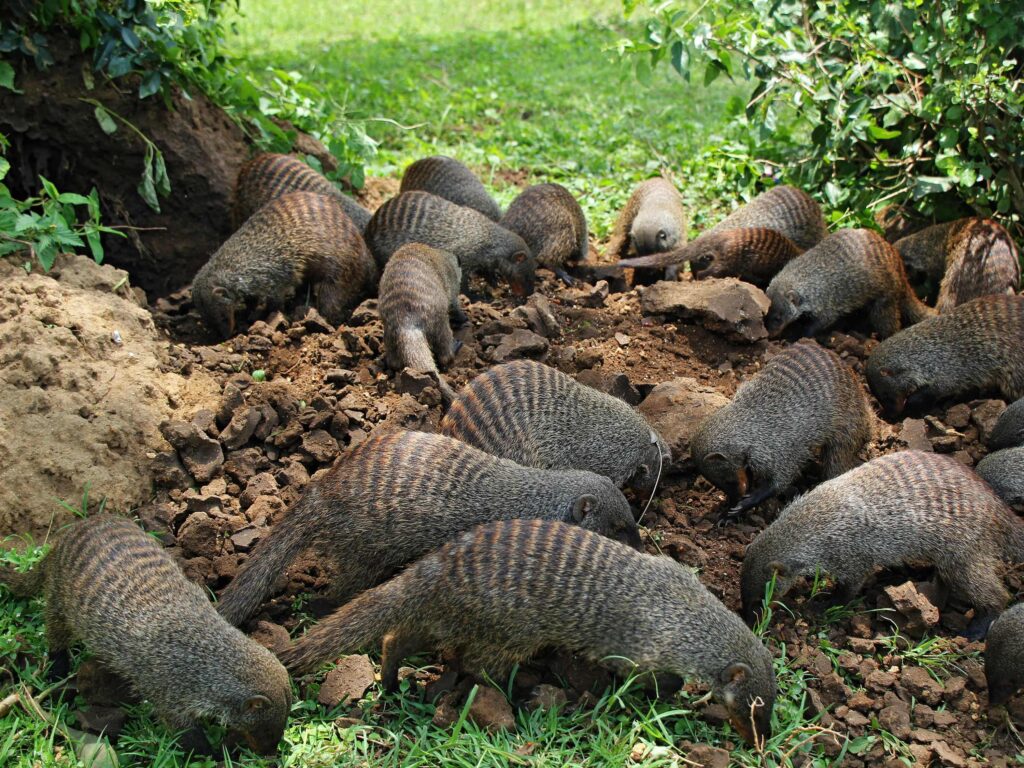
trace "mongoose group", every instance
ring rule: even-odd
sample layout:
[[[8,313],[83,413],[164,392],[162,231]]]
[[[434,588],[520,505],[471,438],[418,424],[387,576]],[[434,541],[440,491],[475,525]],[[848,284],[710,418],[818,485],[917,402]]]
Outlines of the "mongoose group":
[[[424,371],[438,383],[444,413],[436,434],[406,431],[371,435],[307,485],[301,497],[261,540],[215,605],[134,522],[103,514],[69,525],[36,568],[24,575],[0,569],[0,579],[17,595],[44,594],[48,645],[57,677],[66,673],[68,647],[76,641],[129,681],[171,729],[189,729],[183,746],[207,751],[196,725],[219,721],[260,752],[272,751],[281,739],[293,698],[288,672],[307,675],[344,653],[380,648],[384,689],[397,691],[399,664],[422,649],[455,652],[468,671],[499,675],[546,647],[563,647],[623,674],[634,669],[692,675],[708,684],[738,734],[753,745],[770,736],[777,690],[771,649],[749,629],[769,596],[780,601],[806,576],[824,572],[835,581],[837,600],[853,600],[876,568],[928,562],[950,594],[975,610],[967,636],[988,639],[986,666],[992,703],[1005,702],[1024,682],[1024,612],[1011,601],[1002,577],[1006,565],[1024,563],[1024,524],[1011,509],[1024,503],[1024,312],[1017,247],[994,220],[966,219],[926,229],[892,245],[866,228],[829,231],[820,205],[801,189],[773,186],[688,243],[687,214],[673,182],[654,178],[638,185],[619,216],[605,253],[625,268],[664,268],[673,280],[687,263],[693,280],[734,276],[765,288],[770,304],[764,323],[774,337],[811,337],[864,316],[880,341],[864,365],[870,391],[889,415],[982,394],[1014,399],[989,435],[990,454],[973,471],[953,458],[907,450],[864,461],[877,417],[854,369],[812,337],[785,346],[740,386],[731,402],[695,425],[688,456],[671,456],[665,441],[634,407],[541,363],[522,359],[485,369],[457,391],[444,376],[459,349],[452,329],[471,322],[460,302],[471,275],[505,281],[518,298],[534,293],[538,265],[565,281],[590,252],[586,217],[572,192],[557,183],[530,185],[503,211],[471,169],[452,157],[425,157],[406,168],[399,193],[371,213],[302,161],[264,153],[242,167],[235,192],[235,231],[194,278],[191,300],[211,333],[227,339],[259,312],[306,296],[336,325],[364,299],[376,296],[385,337],[381,369]],[[664,556],[646,555],[635,511],[621,488],[653,499],[670,464],[688,464],[727,496],[723,521],[776,497],[798,493],[753,540],[742,559],[740,615],[726,608],[689,569]],[[340,607],[275,656],[239,631],[282,586],[289,566],[310,549],[331,574],[330,596]]]

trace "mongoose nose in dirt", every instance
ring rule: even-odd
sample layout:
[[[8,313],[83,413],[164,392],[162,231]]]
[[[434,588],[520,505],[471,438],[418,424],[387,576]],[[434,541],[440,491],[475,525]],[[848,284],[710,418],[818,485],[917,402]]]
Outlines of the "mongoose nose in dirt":
[[[578,202],[566,188],[558,184],[546,183],[528,187],[511,204],[500,222],[503,227],[521,236],[530,248],[539,265],[550,269],[564,282],[570,285],[574,282],[565,270],[569,262],[576,263],[587,259],[589,245],[586,219]]]

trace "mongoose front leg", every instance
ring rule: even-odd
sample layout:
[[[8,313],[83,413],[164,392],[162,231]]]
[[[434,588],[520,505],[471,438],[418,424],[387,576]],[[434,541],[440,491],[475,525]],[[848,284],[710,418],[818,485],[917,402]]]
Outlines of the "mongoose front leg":
[[[450,317],[451,323],[454,328],[462,328],[469,324],[470,321],[468,316],[461,306],[456,302],[452,307],[450,311]]]
[[[193,726],[182,733],[177,740],[187,757],[190,754],[198,756],[209,757],[213,756],[213,748],[201,727],[197,726]]]
[[[382,654],[381,677],[383,688],[388,693],[394,693],[398,691],[399,685],[398,673],[400,664],[404,658],[419,649],[419,638],[412,635],[397,633],[387,633],[382,640]]]
[[[564,268],[558,267],[553,270],[555,275],[564,282],[567,286],[571,287],[576,284],[575,278],[568,274]]]
[[[48,682],[57,682],[66,678],[70,674],[71,663],[69,651],[65,648],[54,651],[51,649],[49,653],[50,667],[47,676]]]
[[[729,522],[733,521],[745,512],[757,506],[764,501],[776,495],[777,491],[772,483],[768,483],[743,497],[732,507],[724,511],[720,516],[717,522],[717,526],[722,526]]]
[[[989,628],[997,617],[997,614],[979,612],[968,625],[964,631],[963,636],[970,641],[981,641],[987,636]]]

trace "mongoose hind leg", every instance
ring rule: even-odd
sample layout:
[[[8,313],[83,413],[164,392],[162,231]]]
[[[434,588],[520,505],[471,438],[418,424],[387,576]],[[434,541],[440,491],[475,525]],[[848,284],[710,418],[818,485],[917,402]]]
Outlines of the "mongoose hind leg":
[[[451,325],[455,328],[462,328],[469,324],[470,320],[468,316],[461,306],[457,297],[451,306],[449,313]]]
[[[45,628],[48,653],[51,662],[48,677],[51,681],[55,682],[65,678],[70,674],[71,663],[69,649],[72,642],[72,637],[61,615],[57,600],[53,600],[44,610]]]
[[[874,302],[869,311],[869,318],[871,326],[880,338],[886,338],[898,332],[901,326],[900,319],[900,310],[898,305],[889,299],[879,299]]]
[[[937,569],[939,577],[946,583],[953,594],[974,606],[975,616],[964,632],[964,636],[971,640],[979,640],[984,638],[990,625],[1009,601],[1010,595],[1002,581],[999,564],[996,560],[981,553],[974,552],[969,560],[964,563],[965,558],[956,558]]]
[[[396,693],[399,687],[398,673],[401,662],[408,656],[423,648],[425,644],[417,634],[400,631],[386,633],[382,640],[382,652],[381,675],[382,684],[386,693]]]
[[[433,355],[440,369],[447,369],[453,361],[457,349],[451,327],[446,322],[433,332],[429,334],[429,341]]]
[[[334,324],[339,324],[344,320],[346,312],[346,298],[351,295],[354,286],[338,280],[323,280],[317,285],[316,293],[318,309],[326,320]]]

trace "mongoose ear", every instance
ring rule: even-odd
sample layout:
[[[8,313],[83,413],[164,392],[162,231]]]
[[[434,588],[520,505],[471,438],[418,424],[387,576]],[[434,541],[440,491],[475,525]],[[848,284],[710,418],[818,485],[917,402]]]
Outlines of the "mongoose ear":
[[[517,264],[523,263],[526,259],[526,253],[521,251],[516,253],[513,257],[513,262]]]
[[[572,502],[571,511],[572,520],[576,523],[581,523],[586,516],[596,508],[598,502],[597,497],[587,494],[578,497]]]
[[[789,302],[795,306],[798,306],[802,301],[800,296],[793,290],[786,291],[786,297]]]
[[[258,711],[270,706],[271,702],[269,698],[263,695],[257,695],[251,697],[245,701],[244,708],[246,712],[251,712]]]
[[[720,462],[727,461],[725,455],[720,452],[713,452],[705,455],[703,459],[703,463]]]
[[[753,675],[753,671],[749,665],[743,662],[734,662],[724,669],[721,675],[721,681],[723,684],[740,683]]]
[[[214,286],[211,292],[216,297],[222,299],[228,298],[227,290],[223,286]]]
[[[781,576],[788,576],[790,572],[789,566],[780,561],[771,561],[768,566],[771,573]]]

